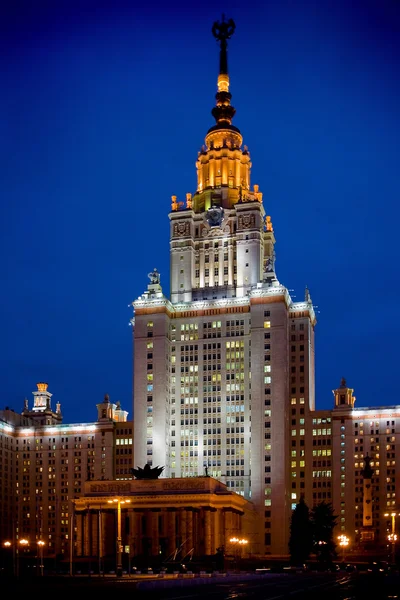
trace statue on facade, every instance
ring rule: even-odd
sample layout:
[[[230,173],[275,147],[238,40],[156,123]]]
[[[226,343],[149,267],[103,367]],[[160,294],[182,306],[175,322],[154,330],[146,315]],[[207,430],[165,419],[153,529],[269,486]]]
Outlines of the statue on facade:
[[[149,273],[148,276],[150,280],[151,284],[160,284],[160,273],[156,270],[158,269],[154,268],[153,272]]]
[[[273,254],[266,258],[265,267],[264,272],[269,273],[271,273],[275,271],[275,252],[273,252]]]
[[[143,479],[149,480],[153,480],[158,479],[165,467],[164,466],[160,467],[159,466],[151,468],[149,464],[146,464],[143,468],[139,467],[131,469],[131,473],[136,479],[145,480]]]
[[[367,454],[364,458],[364,468],[361,472],[362,475],[364,479],[371,479],[373,474],[373,470],[370,464],[371,460],[371,457]]]

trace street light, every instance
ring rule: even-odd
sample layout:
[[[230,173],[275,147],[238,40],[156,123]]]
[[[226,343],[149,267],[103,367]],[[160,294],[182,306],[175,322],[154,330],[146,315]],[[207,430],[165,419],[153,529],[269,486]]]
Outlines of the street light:
[[[27,539],[23,538],[24,539],[19,540],[19,544],[23,547],[25,548],[29,545],[29,541]],[[20,554],[17,548],[17,575],[19,575],[20,569]]]
[[[116,539],[117,547],[117,558],[116,573],[117,577],[122,577],[122,546],[121,523],[121,505],[130,503],[130,500],[122,500],[118,498],[117,499],[109,500],[107,502],[111,504],[116,503],[117,505],[117,541]]]
[[[12,545],[13,549],[12,562],[13,573],[15,576],[15,548],[12,543],[8,540],[7,540],[3,542],[3,546],[8,550]]]
[[[229,541],[234,545],[235,549],[240,548],[248,544],[248,540],[244,538],[231,537]],[[238,554],[236,549],[235,554],[235,563],[237,562],[237,558]]]
[[[397,539],[396,530],[396,523],[395,525],[396,516],[400,516],[400,513],[393,512],[391,513],[385,513],[384,516],[387,517],[391,516],[391,534],[388,535],[388,539],[392,544],[392,559],[393,565],[395,562],[396,549],[395,547]]]
[[[44,573],[43,554],[43,548],[45,544],[45,542],[41,540],[40,539],[37,543],[39,547],[39,553],[40,567],[40,571],[42,577]]]
[[[350,540],[349,539],[346,535],[342,534],[338,536],[339,544],[342,548],[342,560],[344,563],[345,553],[345,549],[349,544]]]

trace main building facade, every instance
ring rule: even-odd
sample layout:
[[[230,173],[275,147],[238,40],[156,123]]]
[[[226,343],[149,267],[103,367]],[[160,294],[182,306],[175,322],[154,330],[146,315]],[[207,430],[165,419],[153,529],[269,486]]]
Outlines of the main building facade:
[[[306,414],[314,409],[314,341],[315,313],[308,289],[302,302],[293,302],[287,288],[277,279],[274,250],[275,238],[271,219],[266,213],[260,188],[250,182],[251,160],[240,131],[232,122],[235,111],[231,104],[230,83],[227,66],[226,41],[231,23],[221,23],[216,33],[221,44],[217,99],[213,112],[216,122],[209,130],[197,160],[197,189],[193,195],[187,193],[185,205],[173,195],[170,216],[170,300],[163,295],[158,273],[153,272],[148,290],[134,303],[134,367],[135,461],[164,465],[167,477],[197,476],[208,469],[214,477],[222,478],[229,488],[251,499],[258,511],[270,524],[268,531],[253,543],[259,553],[266,549],[283,554],[287,552],[289,514],[304,490],[301,481],[292,490],[287,465],[287,455],[291,437],[291,410],[296,402],[298,423],[305,422]],[[297,460],[304,461],[305,450],[299,439],[295,449]]]
[[[384,468],[390,490],[377,485],[381,504],[374,511],[374,526],[383,540],[385,530],[381,513],[396,504],[395,478],[400,479],[395,460],[394,434],[399,423],[400,408],[392,406],[386,418],[381,410],[354,411],[354,396],[344,382],[335,392],[334,411],[315,411],[314,343],[315,311],[307,287],[302,302],[294,302],[287,288],[279,282],[275,265],[274,230],[259,187],[250,182],[251,160],[240,131],[232,122],[235,110],[231,104],[230,83],[227,65],[227,40],[234,31],[234,23],[216,23],[213,30],[221,46],[216,102],[212,112],[216,122],[208,131],[196,162],[197,186],[195,194],[187,193],[185,203],[173,196],[170,215],[170,299],[164,295],[157,270],[149,275],[151,282],[146,291],[134,302],[134,453],[137,464],[165,465],[165,477],[193,477],[208,472],[254,504],[260,519],[259,533],[252,541],[252,551],[261,554],[287,554],[288,548],[290,514],[302,495],[311,506],[323,500],[332,502],[339,518],[339,530],[351,533],[352,539],[361,539],[363,520],[362,468],[367,447],[378,466],[384,435],[390,442],[390,466]],[[365,435],[367,419],[377,424],[367,428],[376,431],[374,443],[361,445],[359,431]]]

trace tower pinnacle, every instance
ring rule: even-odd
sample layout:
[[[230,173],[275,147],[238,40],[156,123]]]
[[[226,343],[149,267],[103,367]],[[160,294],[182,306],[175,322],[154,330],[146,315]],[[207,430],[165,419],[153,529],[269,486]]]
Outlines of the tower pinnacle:
[[[231,18],[226,22],[223,14],[221,23],[217,21],[213,24],[212,31],[213,35],[220,44],[220,51],[219,72],[217,84],[218,90],[216,97],[217,102],[215,107],[213,108],[212,113],[218,125],[225,127],[230,125],[235,112],[234,107],[230,105],[231,95],[229,92],[229,82],[227,52],[227,40],[231,38],[235,30],[235,23]]]

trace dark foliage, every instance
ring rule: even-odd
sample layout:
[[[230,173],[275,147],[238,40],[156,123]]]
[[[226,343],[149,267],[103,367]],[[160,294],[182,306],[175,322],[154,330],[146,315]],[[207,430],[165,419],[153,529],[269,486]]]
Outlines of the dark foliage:
[[[312,549],[313,543],[312,529],[310,520],[309,509],[304,500],[302,496],[292,513],[290,528],[289,551],[291,559],[291,563],[294,565],[299,565],[304,563],[308,559]]]

